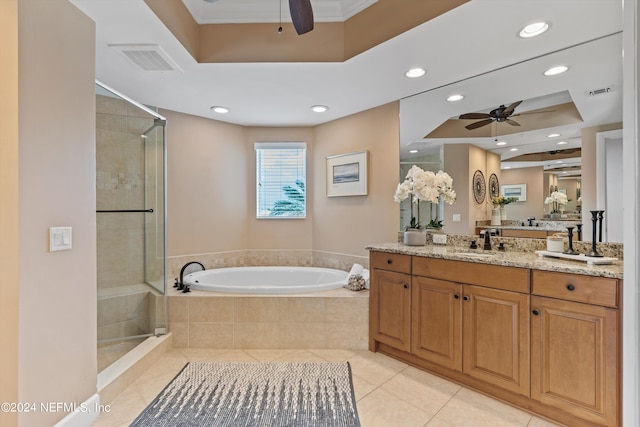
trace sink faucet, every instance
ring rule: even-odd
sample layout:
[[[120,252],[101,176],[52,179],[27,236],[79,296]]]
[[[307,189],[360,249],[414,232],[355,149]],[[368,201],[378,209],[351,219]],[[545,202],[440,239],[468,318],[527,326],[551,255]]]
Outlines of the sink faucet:
[[[484,237],[484,245],[483,249],[485,250],[489,250],[493,249],[491,247],[490,235],[491,233],[487,230],[485,230]]]
[[[535,217],[530,217],[527,219],[529,227],[532,227],[533,226],[533,222],[535,219]]]

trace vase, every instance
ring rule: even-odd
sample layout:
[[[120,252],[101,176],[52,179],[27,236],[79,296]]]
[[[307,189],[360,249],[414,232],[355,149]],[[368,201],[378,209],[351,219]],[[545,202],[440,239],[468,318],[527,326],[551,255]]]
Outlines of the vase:
[[[550,215],[550,219],[554,220],[555,219],[561,219],[561,214],[556,212],[552,212]]]
[[[491,219],[491,225],[501,225],[501,215],[500,208],[495,206],[492,210]]]
[[[423,230],[415,229],[407,229],[404,233],[403,241],[405,245],[412,246],[422,246],[426,245],[426,239],[427,235]]]
[[[501,221],[503,221],[507,220],[506,210],[504,206],[501,206],[500,209],[500,215]]]

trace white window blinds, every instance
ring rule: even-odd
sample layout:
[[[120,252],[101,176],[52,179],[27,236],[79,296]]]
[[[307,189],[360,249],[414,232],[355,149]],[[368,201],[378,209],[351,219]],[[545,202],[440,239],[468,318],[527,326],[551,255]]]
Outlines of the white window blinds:
[[[306,218],[306,143],[292,142],[280,143],[264,142],[254,144],[256,155],[256,174],[257,218]]]

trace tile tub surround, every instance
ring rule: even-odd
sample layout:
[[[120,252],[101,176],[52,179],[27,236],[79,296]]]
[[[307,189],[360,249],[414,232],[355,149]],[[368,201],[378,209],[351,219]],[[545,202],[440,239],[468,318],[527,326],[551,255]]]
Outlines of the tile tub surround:
[[[353,292],[345,289],[290,295],[244,295],[199,291],[184,294],[172,289],[168,296],[169,318],[169,329],[173,337],[173,348],[248,349],[329,349],[366,349],[368,344],[368,317],[369,304],[368,291]]]
[[[168,281],[172,286],[174,278],[178,278],[182,267],[188,262],[195,261],[202,263],[206,269],[249,266],[297,266],[301,267],[308,266],[313,267],[332,268],[349,271],[355,262],[368,268],[369,262],[368,256],[358,256],[325,251],[307,250],[285,250],[279,249],[269,250],[265,249],[261,250],[253,249],[178,256],[168,257]]]

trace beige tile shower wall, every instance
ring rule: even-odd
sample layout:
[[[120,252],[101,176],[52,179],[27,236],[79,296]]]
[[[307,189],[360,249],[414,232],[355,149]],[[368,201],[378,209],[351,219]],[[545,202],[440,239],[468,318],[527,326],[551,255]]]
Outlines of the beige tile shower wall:
[[[96,204],[98,210],[145,209],[144,142],[140,135],[153,124],[153,119],[149,114],[122,100],[102,95],[96,95]],[[98,289],[117,287],[144,282],[144,217],[142,213],[97,213]]]
[[[344,290],[344,296],[329,297],[313,296],[242,297],[226,296],[169,296],[169,327],[173,337],[173,346],[178,348],[263,349],[318,349],[322,348],[341,349],[367,349],[368,325],[368,292],[354,293]]]

